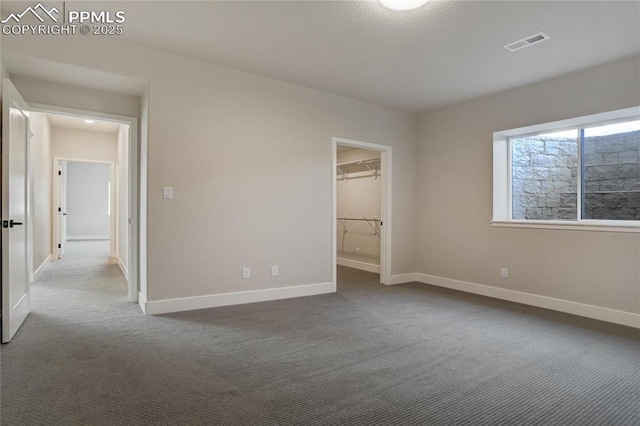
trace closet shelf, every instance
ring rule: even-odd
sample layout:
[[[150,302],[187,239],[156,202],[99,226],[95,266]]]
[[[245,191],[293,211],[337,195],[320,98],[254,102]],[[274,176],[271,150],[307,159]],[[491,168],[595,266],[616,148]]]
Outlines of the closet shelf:
[[[372,158],[370,159],[338,163],[337,166],[337,172],[342,176],[337,180],[343,180],[348,183],[349,178],[348,174],[351,173],[363,172],[368,171],[374,179],[377,179],[381,172],[381,158]]]

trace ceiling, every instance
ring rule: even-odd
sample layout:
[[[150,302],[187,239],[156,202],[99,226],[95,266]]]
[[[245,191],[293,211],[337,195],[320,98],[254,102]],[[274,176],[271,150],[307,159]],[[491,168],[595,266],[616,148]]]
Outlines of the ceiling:
[[[89,131],[93,132],[115,134],[118,130],[121,124],[112,122],[96,120],[91,124],[85,122],[83,118],[54,114],[46,114],[52,127]]]
[[[407,12],[392,12],[379,5],[377,1],[304,1],[242,1],[66,2],[66,9],[126,11],[124,33],[119,39],[343,95],[409,111],[422,111],[550,78],[640,53],[640,1],[473,1],[433,0],[418,10]],[[509,52],[502,46],[541,31],[549,35],[551,40],[514,52]],[[3,2],[3,15],[21,8],[10,2]]]

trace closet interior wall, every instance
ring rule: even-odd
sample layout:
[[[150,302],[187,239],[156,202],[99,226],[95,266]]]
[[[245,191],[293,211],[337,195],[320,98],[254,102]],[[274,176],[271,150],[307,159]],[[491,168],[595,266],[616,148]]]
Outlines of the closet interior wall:
[[[337,159],[338,166],[337,177],[337,265],[344,265],[379,273],[380,257],[380,231],[379,226],[381,215],[381,173],[381,153],[376,151],[338,146]]]

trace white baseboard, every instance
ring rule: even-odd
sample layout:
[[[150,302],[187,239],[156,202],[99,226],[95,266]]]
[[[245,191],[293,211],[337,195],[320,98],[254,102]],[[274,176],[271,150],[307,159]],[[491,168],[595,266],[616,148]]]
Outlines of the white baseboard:
[[[375,264],[368,263],[360,261],[343,258],[338,257],[336,260],[338,265],[349,267],[370,272],[376,273],[380,273],[380,266]]]
[[[31,283],[37,281],[40,277],[42,273],[50,263],[52,258],[52,254],[49,254],[39,267],[31,274]]]
[[[419,282],[485,296],[538,307],[585,317],[632,327],[640,329],[640,314],[622,311],[560,299],[490,286],[430,275],[417,273],[415,279]]]
[[[333,293],[333,284],[329,282],[313,284],[248,291],[200,296],[181,298],[152,301],[147,301],[140,293],[139,298],[139,302],[145,314],[152,315],[200,309],[258,302],[323,294],[329,293]]]
[[[417,274],[415,273],[408,273],[404,274],[392,275],[390,278],[390,282],[386,283],[388,285],[394,285],[408,283],[417,281]]]
[[[118,264],[127,282],[129,282],[128,271],[127,267],[125,266],[120,258],[117,258]]]
[[[110,236],[108,235],[68,235],[66,240],[72,240],[70,241],[77,240],[110,240]]]
[[[138,304],[140,307],[143,313],[143,314],[147,314],[146,309],[147,305],[147,301],[145,296],[140,292],[138,292]]]

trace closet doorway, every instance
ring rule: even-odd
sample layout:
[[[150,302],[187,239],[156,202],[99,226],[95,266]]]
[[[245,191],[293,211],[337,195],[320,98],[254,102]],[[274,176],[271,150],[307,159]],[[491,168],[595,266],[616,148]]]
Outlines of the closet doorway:
[[[333,198],[333,278],[334,290],[337,289],[337,264],[378,274],[382,284],[390,283],[391,245],[391,147],[387,146],[339,138],[333,138],[334,175]]]

